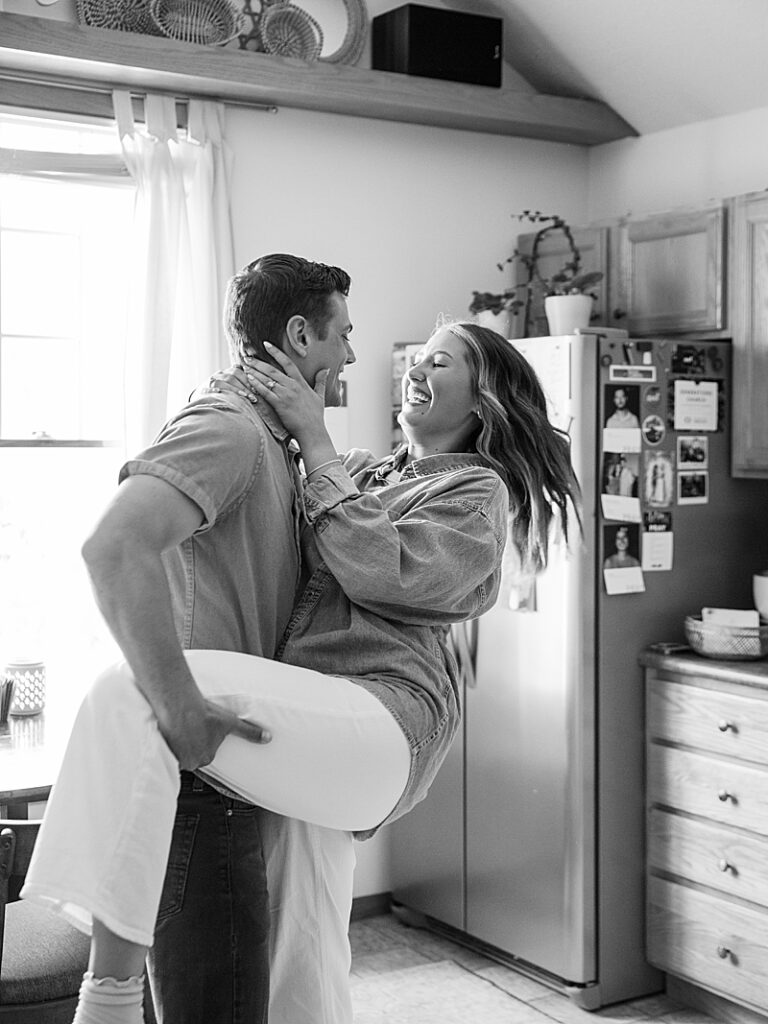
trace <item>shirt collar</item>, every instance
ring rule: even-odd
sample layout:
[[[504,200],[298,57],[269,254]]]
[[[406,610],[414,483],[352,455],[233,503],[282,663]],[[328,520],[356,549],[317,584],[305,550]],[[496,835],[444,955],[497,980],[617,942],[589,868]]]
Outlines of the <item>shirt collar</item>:
[[[406,465],[407,445],[401,445],[397,450],[383,460],[375,470],[374,476],[377,481],[384,483],[395,483],[405,479],[429,476],[474,466],[488,467],[486,461],[477,453],[441,453],[416,459]]]
[[[262,400],[252,403],[249,399],[244,399],[247,403],[262,420],[266,426],[275,438],[282,443],[289,442],[289,445],[295,445],[289,432],[272,408],[268,404]]]

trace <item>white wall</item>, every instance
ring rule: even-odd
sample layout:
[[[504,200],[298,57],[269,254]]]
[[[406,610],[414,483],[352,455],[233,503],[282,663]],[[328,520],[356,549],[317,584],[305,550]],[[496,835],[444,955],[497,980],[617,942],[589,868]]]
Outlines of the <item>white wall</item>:
[[[638,215],[700,205],[713,200],[768,188],[768,107],[757,110],[595,147],[589,154],[589,220],[599,222],[631,214]]]
[[[353,276],[349,302],[358,364],[347,372],[349,399],[347,414],[335,413],[331,431],[339,448],[353,444],[384,453],[389,450],[390,348],[395,341],[426,339],[440,312],[464,317],[473,290],[497,289],[506,281],[495,265],[509,254],[520,226],[510,216],[528,207],[556,212],[577,223],[587,217],[587,151],[583,148],[464,132],[283,109],[275,116],[232,106],[228,111],[227,135],[233,154],[232,202],[237,266],[270,251],[285,251],[344,267]],[[358,846],[357,896],[389,890],[386,829],[373,840]]]
[[[267,251],[285,251],[345,267],[353,279],[349,303],[359,364],[348,372],[350,438],[355,444],[384,452],[389,444],[388,376],[391,345],[397,341],[425,339],[438,313],[466,316],[472,289],[498,288],[505,280],[494,265],[508,254],[519,229],[509,216],[530,205],[582,220],[587,210],[587,155],[585,149],[472,133],[284,109],[274,116],[241,108],[229,108],[227,130],[234,157],[232,193],[236,259],[239,266]]]

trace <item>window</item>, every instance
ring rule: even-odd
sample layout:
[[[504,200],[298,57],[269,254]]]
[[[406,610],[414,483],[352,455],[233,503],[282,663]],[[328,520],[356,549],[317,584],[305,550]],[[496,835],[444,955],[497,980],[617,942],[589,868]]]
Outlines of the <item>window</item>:
[[[119,467],[123,461],[123,355],[125,346],[130,226],[134,196],[133,185],[122,168],[117,133],[113,125],[65,122],[0,113],[0,664],[19,655],[42,658],[47,666],[49,703],[74,703],[97,670],[120,654],[97,610],[79,551],[90,526],[115,489]]]

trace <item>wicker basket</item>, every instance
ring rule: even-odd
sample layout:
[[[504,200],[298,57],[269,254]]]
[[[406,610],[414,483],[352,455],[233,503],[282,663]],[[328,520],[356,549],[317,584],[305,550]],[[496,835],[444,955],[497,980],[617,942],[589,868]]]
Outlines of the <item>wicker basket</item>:
[[[318,23],[308,13],[288,2],[272,4],[264,9],[259,26],[261,37],[265,48],[268,53],[311,61],[319,59],[323,44],[323,33]]]
[[[221,45],[235,38],[244,26],[242,12],[229,0],[150,0],[150,14],[157,27],[163,35],[174,40],[205,45]]]
[[[125,31],[157,36],[163,34],[150,15],[150,0],[76,0],[76,10],[79,23],[91,27]]]
[[[752,627],[734,627],[704,623],[699,616],[688,616],[685,620],[685,634],[692,649],[703,656],[725,660],[757,660],[768,656],[768,624]]]

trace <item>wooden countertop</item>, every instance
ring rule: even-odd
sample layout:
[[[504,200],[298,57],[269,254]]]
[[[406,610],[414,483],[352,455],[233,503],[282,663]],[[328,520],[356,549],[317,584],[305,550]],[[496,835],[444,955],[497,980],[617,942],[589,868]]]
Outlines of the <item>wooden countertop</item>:
[[[7,723],[0,726],[0,805],[7,806],[45,799],[56,779],[69,735],[72,720],[76,707],[62,711],[55,706],[40,714],[23,717],[10,716]]]
[[[689,649],[667,653],[649,647],[640,655],[639,663],[645,667],[685,676],[729,682],[768,689],[768,659],[745,661],[723,660],[701,656]]]

